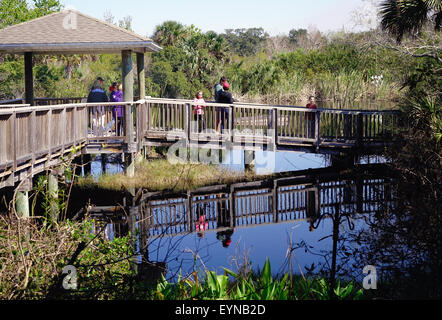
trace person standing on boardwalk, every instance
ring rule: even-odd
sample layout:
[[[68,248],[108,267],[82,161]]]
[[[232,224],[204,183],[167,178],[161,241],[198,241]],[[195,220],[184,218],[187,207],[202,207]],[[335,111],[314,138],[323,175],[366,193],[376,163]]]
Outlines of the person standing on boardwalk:
[[[306,122],[305,124],[306,130],[306,134],[307,138],[313,139],[315,136],[315,124],[316,114],[313,112],[306,112],[305,115]],[[315,99],[314,95],[309,97],[309,102],[306,106],[306,108],[311,109],[317,109],[317,105],[315,103]]]
[[[235,100],[234,99],[232,95],[229,91],[230,87],[229,83],[226,80],[223,85],[223,91],[220,92],[218,98],[218,103],[231,104],[233,104]],[[220,108],[225,110],[221,110],[219,132],[222,132],[223,130],[228,128],[229,112],[229,108]]]
[[[214,94],[215,102],[217,102],[218,104],[219,95],[223,90],[223,84],[227,82],[227,78],[223,76],[220,80],[220,82],[214,86]]]
[[[101,106],[91,107],[92,121],[92,130],[94,135],[99,136],[103,136],[104,132],[105,111],[105,107]],[[100,80],[97,79],[94,83],[93,88],[90,92],[87,99],[87,103],[104,103],[109,101],[107,96],[105,92],[101,86]]]
[[[223,84],[227,82],[227,78],[223,76],[222,78],[221,76],[220,82],[215,85],[214,88],[214,94],[215,102],[218,103],[219,103],[219,97],[221,92],[223,92]],[[223,108],[217,108],[215,109],[216,113],[216,131],[219,132],[221,131],[221,120],[222,116],[221,116]]]
[[[116,136],[122,136],[123,132],[123,121],[124,117],[123,108],[120,104],[119,106],[113,106],[112,109],[113,121],[114,119],[115,123]],[[112,85],[114,90],[111,92],[110,97],[110,102],[123,102],[123,96],[122,85],[120,84],[115,83]]]
[[[197,124],[197,132],[199,133],[203,131],[201,130],[205,130],[204,110],[205,106],[205,101],[203,98],[203,92],[199,90],[196,94],[194,101],[194,120]]]

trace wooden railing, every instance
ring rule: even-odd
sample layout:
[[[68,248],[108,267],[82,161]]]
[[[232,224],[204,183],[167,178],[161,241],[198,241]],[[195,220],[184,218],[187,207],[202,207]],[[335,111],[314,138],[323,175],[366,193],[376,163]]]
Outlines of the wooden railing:
[[[54,105],[71,104],[75,104],[82,103],[86,102],[87,98],[79,97],[77,98],[35,98],[34,101],[34,105],[32,106],[41,106]],[[0,106],[9,105],[13,104],[18,105],[25,104],[25,99],[15,99],[11,100],[0,100]]]
[[[187,139],[188,142],[197,141],[201,142],[210,141],[229,141],[233,143],[241,143],[248,142],[259,144],[278,146],[294,146],[302,144],[312,146],[318,149],[322,147],[368,147],[380,145],[388,141],[397,129],[399,111],[366,111],[317,109],[313,110],[301,107],[290,107],[243,104],[237,103],[233,105],[206,103],[204,109],[203,121],[197,121],[194,110],[193,101],[149,98],[139,107],[143,109],[144,118],[140,119],[143,124],[138,133],[146,139],[147,143],[159,140]]]
[[[227,143],[231,146],[253,145],[257,148],[272,150],[298,150],[305,147],[317,152],[322,148],[333,148],[339,151],[343,148],[359,148],[368,149],[385,144],[397,128],[398,111],[355,111],[320,109],[314,110],[298,107],[271,106],[236,103],[232,105],[205,103],[203,116],[197,119],[192,101],[182,100],[148,98],[136,102],[104,103],[95,104],[75,103],[50,105],[54,103],[78,101],[83,98],[35,99],[36,103],[49,104],[32,107],[24,104],[0,104],[0,188],[22,178],[18,173],[29,168],[32,173],[36,163],[52,160],[55,153],[59,158],[69,147],[82,145],[82,153],[135,153],[141,151],[142,146],[169,145],[182,140],[188,145],[213,142],[213,147]]]
[[[85,147],[100,145],[117,145],[115,152],[123,152],[136,143],[136,134],[129,134],[129,127],[132,131],[134,126],[130,124],[130,116],[134,103],[129,101],[128,103],[112,103],[90,104],[85,103],[31,107],[27,105],[10,105],[0,107],[0,188],[7,186],[12,186],[17,182],[30,177],[44,170],[49,166],[56,165],[67,152],[75,151],[78,155]]]
[[[81,97],[77,97],[75,98],[35,98],[34,101],[34,105],[37,106],[56,105],[73,104],[77,104],[86,102],[87,98]]]

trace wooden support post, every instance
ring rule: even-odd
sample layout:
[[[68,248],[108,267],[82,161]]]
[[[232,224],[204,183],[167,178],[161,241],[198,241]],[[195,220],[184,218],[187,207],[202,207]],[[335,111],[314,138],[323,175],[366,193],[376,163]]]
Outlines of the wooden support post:
[[[125,118],[126,144],[127,154],[125,154],[125,158],[126,162],[125,169],[126,174],[130,177],[134,176],[135,170],[134,171],[135,150],[133,150],[135,142],[134,131],[134,113],[133,106],[129,105],[125,105]],[[125,102],[129,102],[133,101],[134,97],[134,74],[132,56],[132,51],[126,50],[122,52],[122,68],[123,90],[123,99]]]
[[[132,270],[136,273],[138,273],[138,261],[137,242],[137,223],[138,207],[130,207],[129,210],[129,215],[127,223],[131,238],[131,244],[134,249],[135,254],[132,256],[131,263]]]
[[[135,154],[133,153],[126,153],[124,157],[124,170],[125,174],[129,177],[134,177],[135,173]]]
[[[244,156],[245,170],[248,171],[253,171],[255,167],[255,151],[251,150],[245,150],[244,152]]]
[[[29,200],[28,191],[24,192],[20,191],[19,193],[18,191],[15,201],[16,209],[17,213],[20,218],[25,219],[29,218],[30,214],[29,207]]]
[[[52,222],[57,222],[59,218],[58,194],[58,189],[59,191],[57,177],[53,174],[49,174],[48,179],[48,190],[49,204],[50,202],[49,209],[49,217]]]
[[[26,104],[30,104],[32,107],[34,104],[34,97],[33,76],[33,53],[31,52],[27,52],[24,54],[25,74],[25,100]]]
[[[122,52],[122,68],[123,90],[123,98],[125,102],[132,102],[134,98],[134,89],[133,91],[134,82],[132,54],[132,51],[128,50]],[[126,133],[127,141],[128,145],[134,142],[134,119],[133,108],[130,106],[125,106]]]
[[[145,91],[145,70],[144,57],[145,57],[144,53],[137,53],[137,70],[138,78],[139,94],[139,98],[140,100],[145,99],[146,94]]]
[[[83,168],[83,175],[86,176],[90,175],[91,174],[92,164],[92,158],[90,154],[83,154],[81,160],[81,161]]]
[[[15,206],[17,213],[18,217],[22,219],[26,219],[30,217],[29,200],[29,193],[32,189],[32,180],[33,179],[29,178],[24,180],[19,184],[19,186],[17,190],[17,195],[15,201]]]

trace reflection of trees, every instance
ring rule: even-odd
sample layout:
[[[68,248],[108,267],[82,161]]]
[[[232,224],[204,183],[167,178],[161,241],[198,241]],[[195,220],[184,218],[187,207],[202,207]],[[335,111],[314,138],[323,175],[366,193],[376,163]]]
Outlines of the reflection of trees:
[[[399,183],[395,195],[395,205],[385,206],[373,216],[369,223],[369,232],[357,235],[356,240],[362,244],[358,252],[354,252],[358,265],[375,265],[386,283],[378,287],[381,293],[389,298],[428,298],[441,297],[442,279],[440,272],[442,268],[442,226],[441,203],[436,201],[438,197],[436,193],[432,193],[423,185],[418,186],[407,183]]]

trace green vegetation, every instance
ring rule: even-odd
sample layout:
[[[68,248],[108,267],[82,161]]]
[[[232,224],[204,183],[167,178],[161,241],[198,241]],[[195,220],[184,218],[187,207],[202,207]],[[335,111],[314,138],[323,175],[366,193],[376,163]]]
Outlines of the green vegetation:
[[[362,288],[358,290],[353,282],[348,282],[343,285],[339,279],[336,286],[333,290],[326,279],[322,278],[318,278],[306,279],[302,277],[291,277],[288,273],[279,279],[274,279],[271,272],[271,266],[268,259],[259,275],[251,273],[244,275],[225,269],[225,275],[218,275],[212,271],[207,271],[205,281],[199,281],[196,271],[191,276],[184,279],[179,279],[177,283],[168,283],[164,277],[161,282],[158,283],[155,295],[158,300],[276,300],[328,300],[332,299],[345,300],[358,300],[362,298],[363,294]]]
[[[425,65],[419,60],[411,60],[405,55],[372,41],[378,34],[378,30],[354,34],[350,33],[325,35],[313,30],[293,29],[285,36],[271,37],[261,28],[239,29],[227,29],[225,33],[203,32],[193,25],[187,26],[175,21],[166,21],[155,28],[152,39],[164,48],[161,52],[146,55],[147,76],[146,81],[146,94],[156,97],[181,98],[192,99],[196,91],[203,90],[206,99],[212,96],[214,85],[223,74],[229,78],[235,98],[245,102],[293,104],[306,100],[309,95],[316,95],[318,100],[349,102],[364,100],[377,101],[397,101],[408,92],[402,88],[409,74]],[[121,56],[117,55],[61,55],[57,56],[37,55],[34,60],[36,97],[85,97],[93,80],[98,76],[104,77],[105,83],[120,81]],[[54,0],[36,0],[30,5],[23,0],[7,0],[0,4],[1,28],[53,12],[61,10],[61,2]],[[18,55],[1,55],[0,60],[0,99],[12,99],[23,96],[24,89],[23,72],[23,57]],[[109,12],[104,17],[106,21],[128,29],[132,29],[130,16],[117,23]],[[382,81],[374,83],[372,77],[382,75]],[[432,1],[425,1],[430,7]]]
[[[251,181],[257,178],[256,174],[248,171],[242,173],[220,168],[219,166],[199,163],[183,163],[173,164],[166,159],[150,161],[143,159],[137,163],[134,177],[127,177],[125,174],[105,175],[100,176],[96,182],[92,176],[80,177],[77,180],[76,185],[81,188],[88,188],[99,187],[100,189],[117,190],[124,190],[128,188],[143,188],[152,191],[185,191],[205,186],[239,182]]]
[[[196,271],[188,277],[182,278],[175,283],[170,283],[163,278],[156,281],[140,279],[132,261],[135,255],[132,234],[112,240],[105,240],[101,232],[95,234],[90,231],[99,228],[100,223],[87,218],[81,222],[64,222],[42,228],[38,223],[1,217],[0,222],[0,299],[10,300],[23,299],[31,300],[40,299],[62,299],[131,300],[136,299],[153,300],[199,300],[214,299],[237,300],[323,300],[332,298],[341,299],[360,299],[363,291],[356,288],[354,282],[342,283],[338,281],[336,288],[332,289],[324,278],[305,279],[298,277],[293,278],[287,274],[281,279],[274,279],[271,274],[270,263],[268,260],[259,276],[252,273],[241,275],[227,269],[225,275],[217,275],[209,270],[205,272],[206,277],[204,281],[199,281]],[[76,266],[76,288],[72,290],[63,290],[62,283],[67,274],[63,274],[63,269],[68,265]]]

